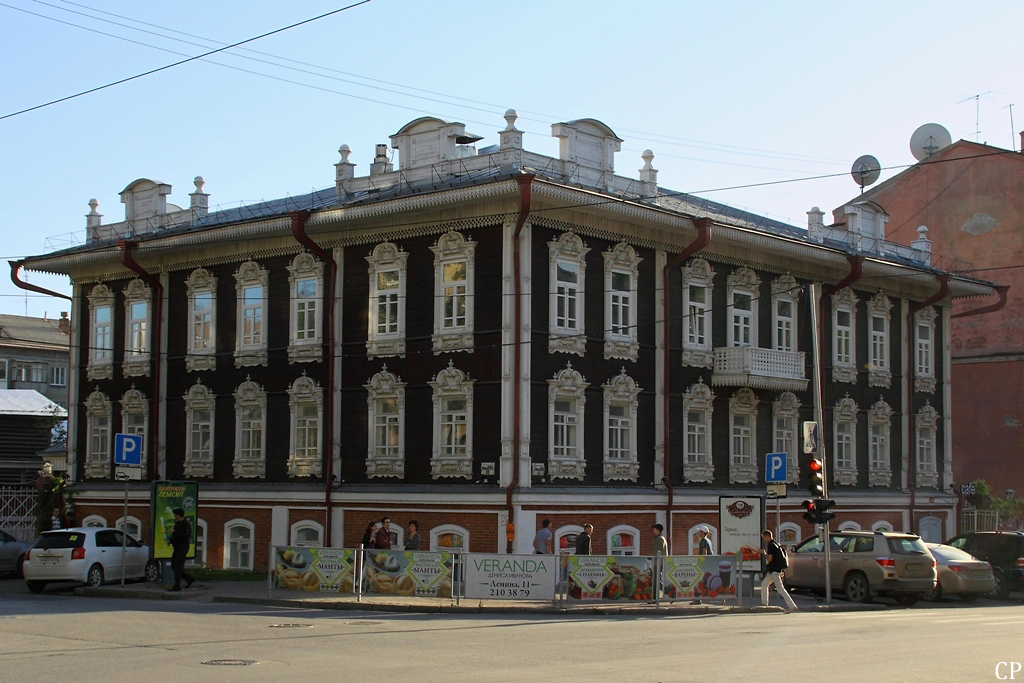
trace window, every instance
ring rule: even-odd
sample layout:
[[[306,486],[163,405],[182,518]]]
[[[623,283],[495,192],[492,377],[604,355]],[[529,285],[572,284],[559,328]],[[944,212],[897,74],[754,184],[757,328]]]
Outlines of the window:
[[[548,408],[548,471],[551,479],[563,478],[583,480],[585,471],[584,448],[581,432],[583,421],[585,400],[585,389],[589,385],[578,371],[572,368],[571,363],[567,363],[567,367],[555,374],[554,378],[548,380],[549,387]]]
[[[442,525],[431,529],[430,534],[430,550],[437,552],[458,552],[469,551],[470,534],[467,530],[461,527],[453,525]]]
[[[797,435],[800,402],[792,392],[783,392],[773,404],[774,440],[773,447],[775,453],[785,453],[787,462],[787,483],[796,484],[800,481]]]
[[[936,432],[938,417],[936,410],[927,403],[916,415],[915,425],[916,441],[916,486],[938,488],[939,482],[939,474],[937,466]]]
[[[801,530],[798,524],[791,522],[783,522],[778,529],[778,541],[784,548],[799,543],[802,537]]]
[[[0,382],[4,382],[8,381],[8,361],[5,359],[0,359]]]
[[[936,385],[934,361],[935,309],[931,305],[915,314],[915,362],[914,391],[919,392],[934,392]]]
[[[868,410],[869,434],[869,486],[890,486],[892,474],[890,467],[890,437],[892,409],[884,400],[881,399]]]
[[[290,295],[290,340],[288,351],[289,363],[320,361],[323,355],[321,330],[324,283],[323,264],[312,254],[304,252],[296,255],[288,267]]]
[[[322,444],[321,429],[323,406],[323,390],[315,381],[304,374],[295,380],[288,390],[291,428],[288,464],[288,473],[290,477],[320,476],[322,469]]]
[[[66,386],[67,382],[67,367],[63,366],[53,366],[52,368],[51,385],[56,386]]]
[[[240,265],[235,274],[237,307],[236,330],[235,367],[243,367],[259,365],[266,366],[268,361],[266,332],[264,326],[267,307],[267,292],[269,277],[269,272],[251,260]]]
[[[151,289],[140,279],[133,279],[124,290],[125,306],[125,353],[122,371],[125,376],[148,376],[150,372],[150,313]]]
[[[186,561],[186,565],[202,567],[207,565],[207,547],[208,527],[206,522],[201,519],[197,519],[195,533],[195,557]]]
[[[684,445],[684,460],[683,473],[685,482],[702,482],[709,483],[713,481],[714,467],[710,454],[709,437],[712,420],[714,393],[701,379],[684,393],[684,408],[683,412],[685,440]]]
[[[368,420],[369,430],[367,464],[367,477],[393,477],[404,478],[404,442],[405,384],[400,378],[388,371],[386,364],[380,372],[375,374],[365,386],[368,392]]]
[[[246,520],[236,519],[225,524],[224,563],[224,569],[230,569],[253,570],[253,548],[255,528],[254,524]]]
[[[886,295],[880,293],[868,301],[868,307],[870,326],[870,355],[868,369],[868,386],[875,386],[890,387],[892,377],[889,360],[889,343],[890,311],[892,304]]]
[[[838,531],[854,531],[862,529],[856,521],[848,520],[838,524]],[[853,550],[848,550],[845,552],[852,552],[860,550],[863,551],[869,551],[873,548],[869,547],[860,549],[854,547]],[[855,546],[857,541],[861,541],[862,539],[858,538],[854,540],[854,546]],[[863,539],[866,540],[870,539]]]
[[[891,532],[894,530],[893,526],[890,522],[883,520],[879,520],[872,524],[871,529],[872,531],[887,532]]]
[[[732,347],[757,347],[758,343],[757,335],[758,329],[757,319],[759,279],[754,271],[742,266],[729,276],[727,282],[727,295],[729,304],[728,345]]]
[[[367,351],[369,357],[404,356],[406,351],[405,340],[405,327],[407,264],[408,254],[392,243],[386,242],[376,246],[367,260],[369,264],[369,289]]]
[[[93,391],[85,401],[85,407],[87,430],[87,446],[85,470],[85,477],[107,478],[111,476],[110,428],[111,418],[111,402],[106,395],[98,391]]]
[[[857,375],[855,340],[856,306],[857,300],[856,296],[851,289],[847,287],[832,296],[833,342],[833,381],[855,383]]]
[[[87,368],[87,380],[111,379],[113,375],[113,339],[112,335],[114,294],[108,287],[102,284],[97,284],[91,291],[88,297],[91,314],[90,319],[91,328],[90,339],[89,362]]]
[[[855,485],[857,481],[856,459],[855,455],[857,416],[858,407],[855,401],[847,396],[837,403],[833,411],[833,451],[834,455],[833,478],[834,483],[845,485]]]
[[[213,443],[216,396],[198,380],[184,396],[187,440],[184,465],[184,476],[189,477],[212,477],[214,472],[213,451]]]
[[[713,361],[711,326],[712,297],[714,272],[706,259],[694,258],[682,270],[682,281],[684,325],[682,363],[689,366],[704,367],[712,367]]]
[[[603,254],[604,266],[605,311],[604,350],[604,358],[618,358],[636,361],[639,347],[636,320],[636,296],[638,276],[638,267],[642,259],[637,256],[633,247],[625,243],[619,243]]]
[[[290,542],[290,546],[303,547],[323,547],[323,527],[319,523],[309,520],[302,520],[291,525]]]
[[[640,535],[638,530],[631,526],[622,525],[614,527],[607,532],[607,547],[610,555],[625,556],[635,556],[640,554]]]
[[[604,446],[603,477],[605,481],[620,480],[637,481],[638,475],[637,431],[636,427],[638,408],[638,399],[641,389],[631,377],[627,376],[624,368],[620,374],[603,384],[604,425]]]
[[[797,340],[796,336],[797,324],[797,300],[800,288],[794,277],[787,274],[780,277],[772,282],[772,305],[773,309],[774,349],[780,351],[793,352],[797,351]]]
[[[435,255],[435,304],[433,348],[435,354],[453,351],[473,351],[474,313],[475,243],[453,231],[442,235],[431,249]]]
[[[266,395],[261,386],[247,378],[238,388],[234,394],[236,418],[235,433],[235,448],[233,473],[236,478],[264,478],[266,459],[265,452]]]
[[[429,383],[433,391],[433,443],[431,463],[431,474],[434,479],[445,477],[456,477],[471,480],[473,476],[473,446],[472,435],[473,413],[473,382],[464,371],[457,369],[450,360],[448,367],[440,372]]]
[[[757,398],[753,391],[748,388],[740,388],[730,400],[730,483],[758,483],[758,471],[755,455],[757,451],[756,436]]]
[[[216,369],[216,292],[217,278],[213,277],[210,272],[203,268],[196,268],[186,281],[188,301],[188,344],[186,356],[186,369],[190,371],[209,370]]]
[[[564,233],[559,239],[548,242],[550,270],[549,323],[549,351],[573,353],[583,356],[586,342],[583,309],[585,298],[585,286],[586,254],[590,251],[579,236],[572,233]]]
[[[139,519],[130,515],[126,521],[123,517],[116,520],[114,527],[123,532],[137,541],[141,540],[141,523]]]
[[[689,540],[688,545],[688,554],[695,555],[699,546],[700,540],[697,533],[702,530],[705,526],[710,530],[709,539],[713,549],[721,551],[718,545],[717,530],[714,526],[702,524],[690,528],[687,535]]]
[[[140,436],[142,440],[141,467],[143,472],[147,472],[147,460],[148,456],[147,439],[149,412],[149,402],[141,391],[133,388],[126,392],[120,402],[122,414],[122,431],[127,434]]]
[[[98,515],[89,515],[83,519],[82,526],[87,528],[91,527],[95,528],[100,527],[107,527],[108,525],[106,519]]]

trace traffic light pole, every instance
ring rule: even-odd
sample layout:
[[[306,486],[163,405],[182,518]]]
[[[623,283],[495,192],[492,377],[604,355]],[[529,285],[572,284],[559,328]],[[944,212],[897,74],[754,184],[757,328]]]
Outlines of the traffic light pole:
[[[822,332],[821,309],[821,285],[813,282],[810,286],[810,294],[813,349],[815,360],[813,364],[813,381],[814,401],[816,408],[816,419],[819,426],[819,434],[817,455],[821,463],[822,489],[824,498],[828,498],[828,469],[824,446],[824,414],[823,405],[824,395],[822,366],[823,362],[821,339]],[[823,543],[824,547],[825,595],[826,604],[831,604],[830,538],[829,529],[829,523],[826,519],[823,525],[824,533]]]

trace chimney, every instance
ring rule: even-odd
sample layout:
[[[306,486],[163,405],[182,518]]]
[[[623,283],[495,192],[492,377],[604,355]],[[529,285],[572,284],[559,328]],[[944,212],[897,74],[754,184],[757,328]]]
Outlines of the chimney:
[[[385,144],[377,144],[375,147],[375,158],[370,167],[370,175],[374,176],[392,172],[393,167],[388,158],[388,146]]]
[[[808,239],[814,242],[822,243],[824,238],[824,223],[823,221],[824,213],[819,207],[815,206],[807,212],[808,220]]]
[[[60,318],[58,322],[58,327],[61,332],[67,335],[70,335],[71,331],[70,321],[68,317],[68,312],[62,311],[60,314]]]
[[[196,176],[193,181],[196,188],[196,192],[188,194],[191,200],[190,206],[193,220],[201,219],[208,214],[209,200],[209,194],[202,192],[206,181],[202,176]]]
[[[920,252],[922,260],[929,265],[931,264],[931,254],[932,246],[930,241],[927,236],[929,231],[926,226],[922,225],[917,228],[918,238],[911,242],[910,246],[915,250]]]

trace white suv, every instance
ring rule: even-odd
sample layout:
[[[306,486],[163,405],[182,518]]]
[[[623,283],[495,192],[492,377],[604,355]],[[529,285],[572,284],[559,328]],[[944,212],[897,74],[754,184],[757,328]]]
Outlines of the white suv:
[[[159,564],[150,560],[148,547],[117,529],[93,527],[47,531],[40,535],[24,557],[23,572],[28,588],[33,592],[41,592],[49,582],[77,582],[96,587],[107,581],[118,581],[122,578],[153,580],[159,579]]]

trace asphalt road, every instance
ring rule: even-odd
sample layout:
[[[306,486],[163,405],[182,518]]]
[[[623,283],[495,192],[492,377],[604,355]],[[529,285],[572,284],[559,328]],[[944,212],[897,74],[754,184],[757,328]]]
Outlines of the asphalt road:
[[[324,611],[225,604],[81,597],[61,591],[32,596],[9,580],[0,580],[0,681],[266,681],[296,683],[316,680],[399,681],[635,681],[781,681],[804,680],[855,681],[995,681],[998,662],[1024,662],[1024,603],[983,601],[868,612],[832,613],[769,613],[682,617],[678,616],[430,615]]]

